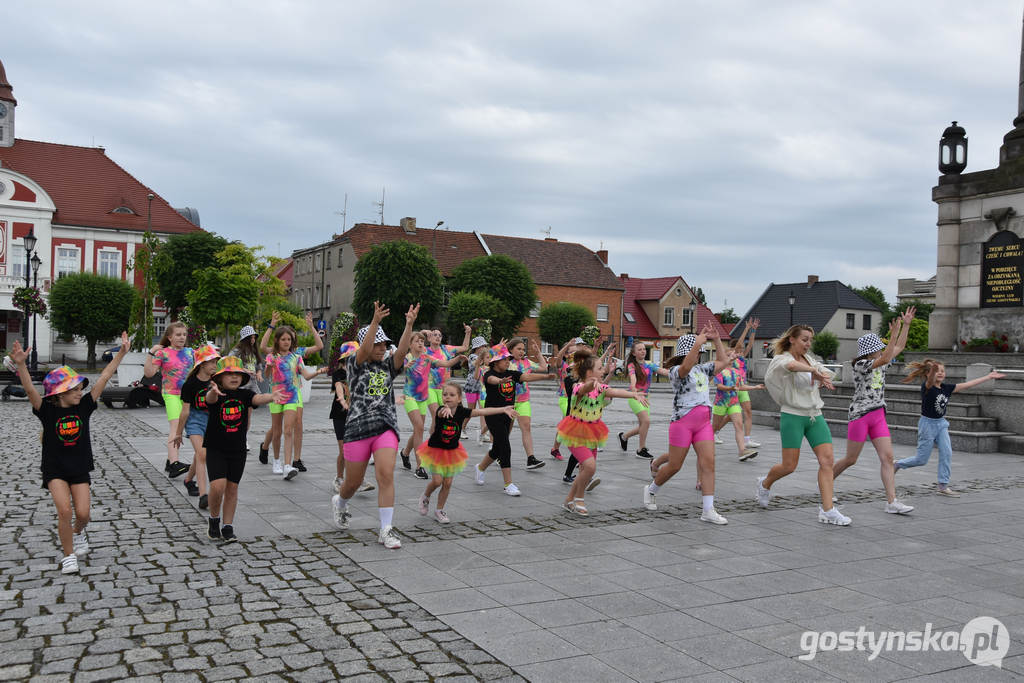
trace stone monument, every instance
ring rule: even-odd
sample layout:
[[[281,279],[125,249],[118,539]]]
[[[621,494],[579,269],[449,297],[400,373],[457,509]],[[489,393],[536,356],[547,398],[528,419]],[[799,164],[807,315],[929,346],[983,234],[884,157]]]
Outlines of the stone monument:
[[[955,122],[943,132],[939,152],[939,169],[942,174],[932,192],[933,201],[938,205],[938,238],[935,304],[929,323],[929,348],[939,350],[957,350],[961,340],[1007,335],[1011,344],[1024,345],[1024,250],[1024,92],[1024,32],[1023,28],[1017,117],[1013,120],[1014,128],[1004,136],[998,168],[963,174],[967,161],[967,132]]]

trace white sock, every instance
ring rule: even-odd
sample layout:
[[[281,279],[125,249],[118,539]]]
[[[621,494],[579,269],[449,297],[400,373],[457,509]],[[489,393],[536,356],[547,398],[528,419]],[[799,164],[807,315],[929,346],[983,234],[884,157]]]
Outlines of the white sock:
[[[653,482],[649,485],[648,490],[652,495],[656,494],[660,487],[655,483]]]
[[[748,435],[746,436],[744,436],[744,441],[745,443],[749,443],[751,439],[752,438]]]
[[[336,507],[340,510],[345,510],[348,505],[349,499],[344,499],[339,494],[338,499],[338,503]]]
[[[707,512],[714,508],[714,495],[702,495],[702,503],[703,511]]]
[[[383,529],[392,525],[394,509],[393,507],[379,507],[379,515],[381,527]]]

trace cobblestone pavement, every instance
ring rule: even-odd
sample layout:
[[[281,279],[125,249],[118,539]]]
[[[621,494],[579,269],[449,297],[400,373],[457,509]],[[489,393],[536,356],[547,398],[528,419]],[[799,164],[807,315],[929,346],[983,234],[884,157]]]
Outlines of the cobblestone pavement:
[[[953,478],[965,497],[955,501],[934,496],[934,465],[899,474],[900,497],[917,508],[909,518],[884,514],[875,456],[870,447],[839,483],[840,499],[855,525],[844,529],[817,524],[812,462],[780,484],[769,511],[752,502],[750,480],[779,459],[776,434],[762,434],[766,445],[752,467],[727,456],[732,444],[719,446],[718,509],[731,520],[724,528],[700,523],[692,469],[686,469],[658,495],[658,513],[641,510],[636,499],[648,465],[611,445],[599,460],[604,483],[588,498],[593,516],[583,519],[559,510],[562,464],[515,475],[527,494],[516,500],[502,495],[495,476],[482,488],[460,475],[451,504],[459,521],[442,527],[413,511],[422,483],[401,473],[395,478],[403,549],[388,552],[374,541],[373,495],[360,494],[360,526],[345,534],[331,528],[328,519],[334,436],[307,411],[304,488],[291,488],[250,459],[241,490],[250,493],[246,524],[236,524],[243,542],[220,548],[206,540],[203,518],[176,482],[162,474],[163,411],[98,410],[93,419],[94,475],[90,552],[78,577],[59,574],[54,507],[38,482],[38,424],[23,401],[0,404],[0,502],[0,680],[277,680],[531,680],[535,681],[760,680],[1008,680],[1024,677],[1024,513],[1020,508],[1024,458],[955,453]],[[799,661],[801,633],[807,630],[957,628],[979,615],[998,617],[1013,637],[1002,669],[973,667],[960,653],[885,653],[869,663],[864,652],[823,652],[810,662]],[[536,452],[546,453],[555,420],[535,419]],[[541,391],[534,397],[535,415],[549,414],[553,397]],[[621,407],[607,411],[613,432],[630,417]],[[657,453],[664,437],[655,426],[650,447]],[[514,432],[514,457],[523,455]]]

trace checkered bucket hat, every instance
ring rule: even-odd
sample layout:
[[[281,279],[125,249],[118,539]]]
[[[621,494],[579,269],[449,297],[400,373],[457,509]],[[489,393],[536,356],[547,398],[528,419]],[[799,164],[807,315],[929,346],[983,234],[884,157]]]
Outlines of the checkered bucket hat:
[[[885,349],[885,345],[876,333],[869,333],[859,337],[857,344],[857,356],[859,357],[874,353]]]
[[[685,356],[691,351],[695,343],[696,336],[692,334],[687,334],[679,337],[675,348],[675,356]]]
[[[374,343],[389,342],[391,341],[382,328],[378,326],[373,342]],[[360,329],[357,334],[357,340],[359,344],[362,344],[370,326],[368,325]]]

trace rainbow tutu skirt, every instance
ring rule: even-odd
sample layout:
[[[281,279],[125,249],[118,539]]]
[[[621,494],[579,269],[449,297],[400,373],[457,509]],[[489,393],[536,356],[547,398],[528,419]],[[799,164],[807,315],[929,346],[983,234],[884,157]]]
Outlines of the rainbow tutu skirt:
[[[567,416],[560,421],[557,427],[557,441],[570,447],[584,447],[593,449],[602,446],[606,443],[609,431],[603,421],[585,422],[572,416]]]
[[[446,478],[454,476],[463,470],[469,456],[461,443],[454,449],[442,449],[429,446],[426,441],[416,449],[421,465],[428,473],[441,476]]]

